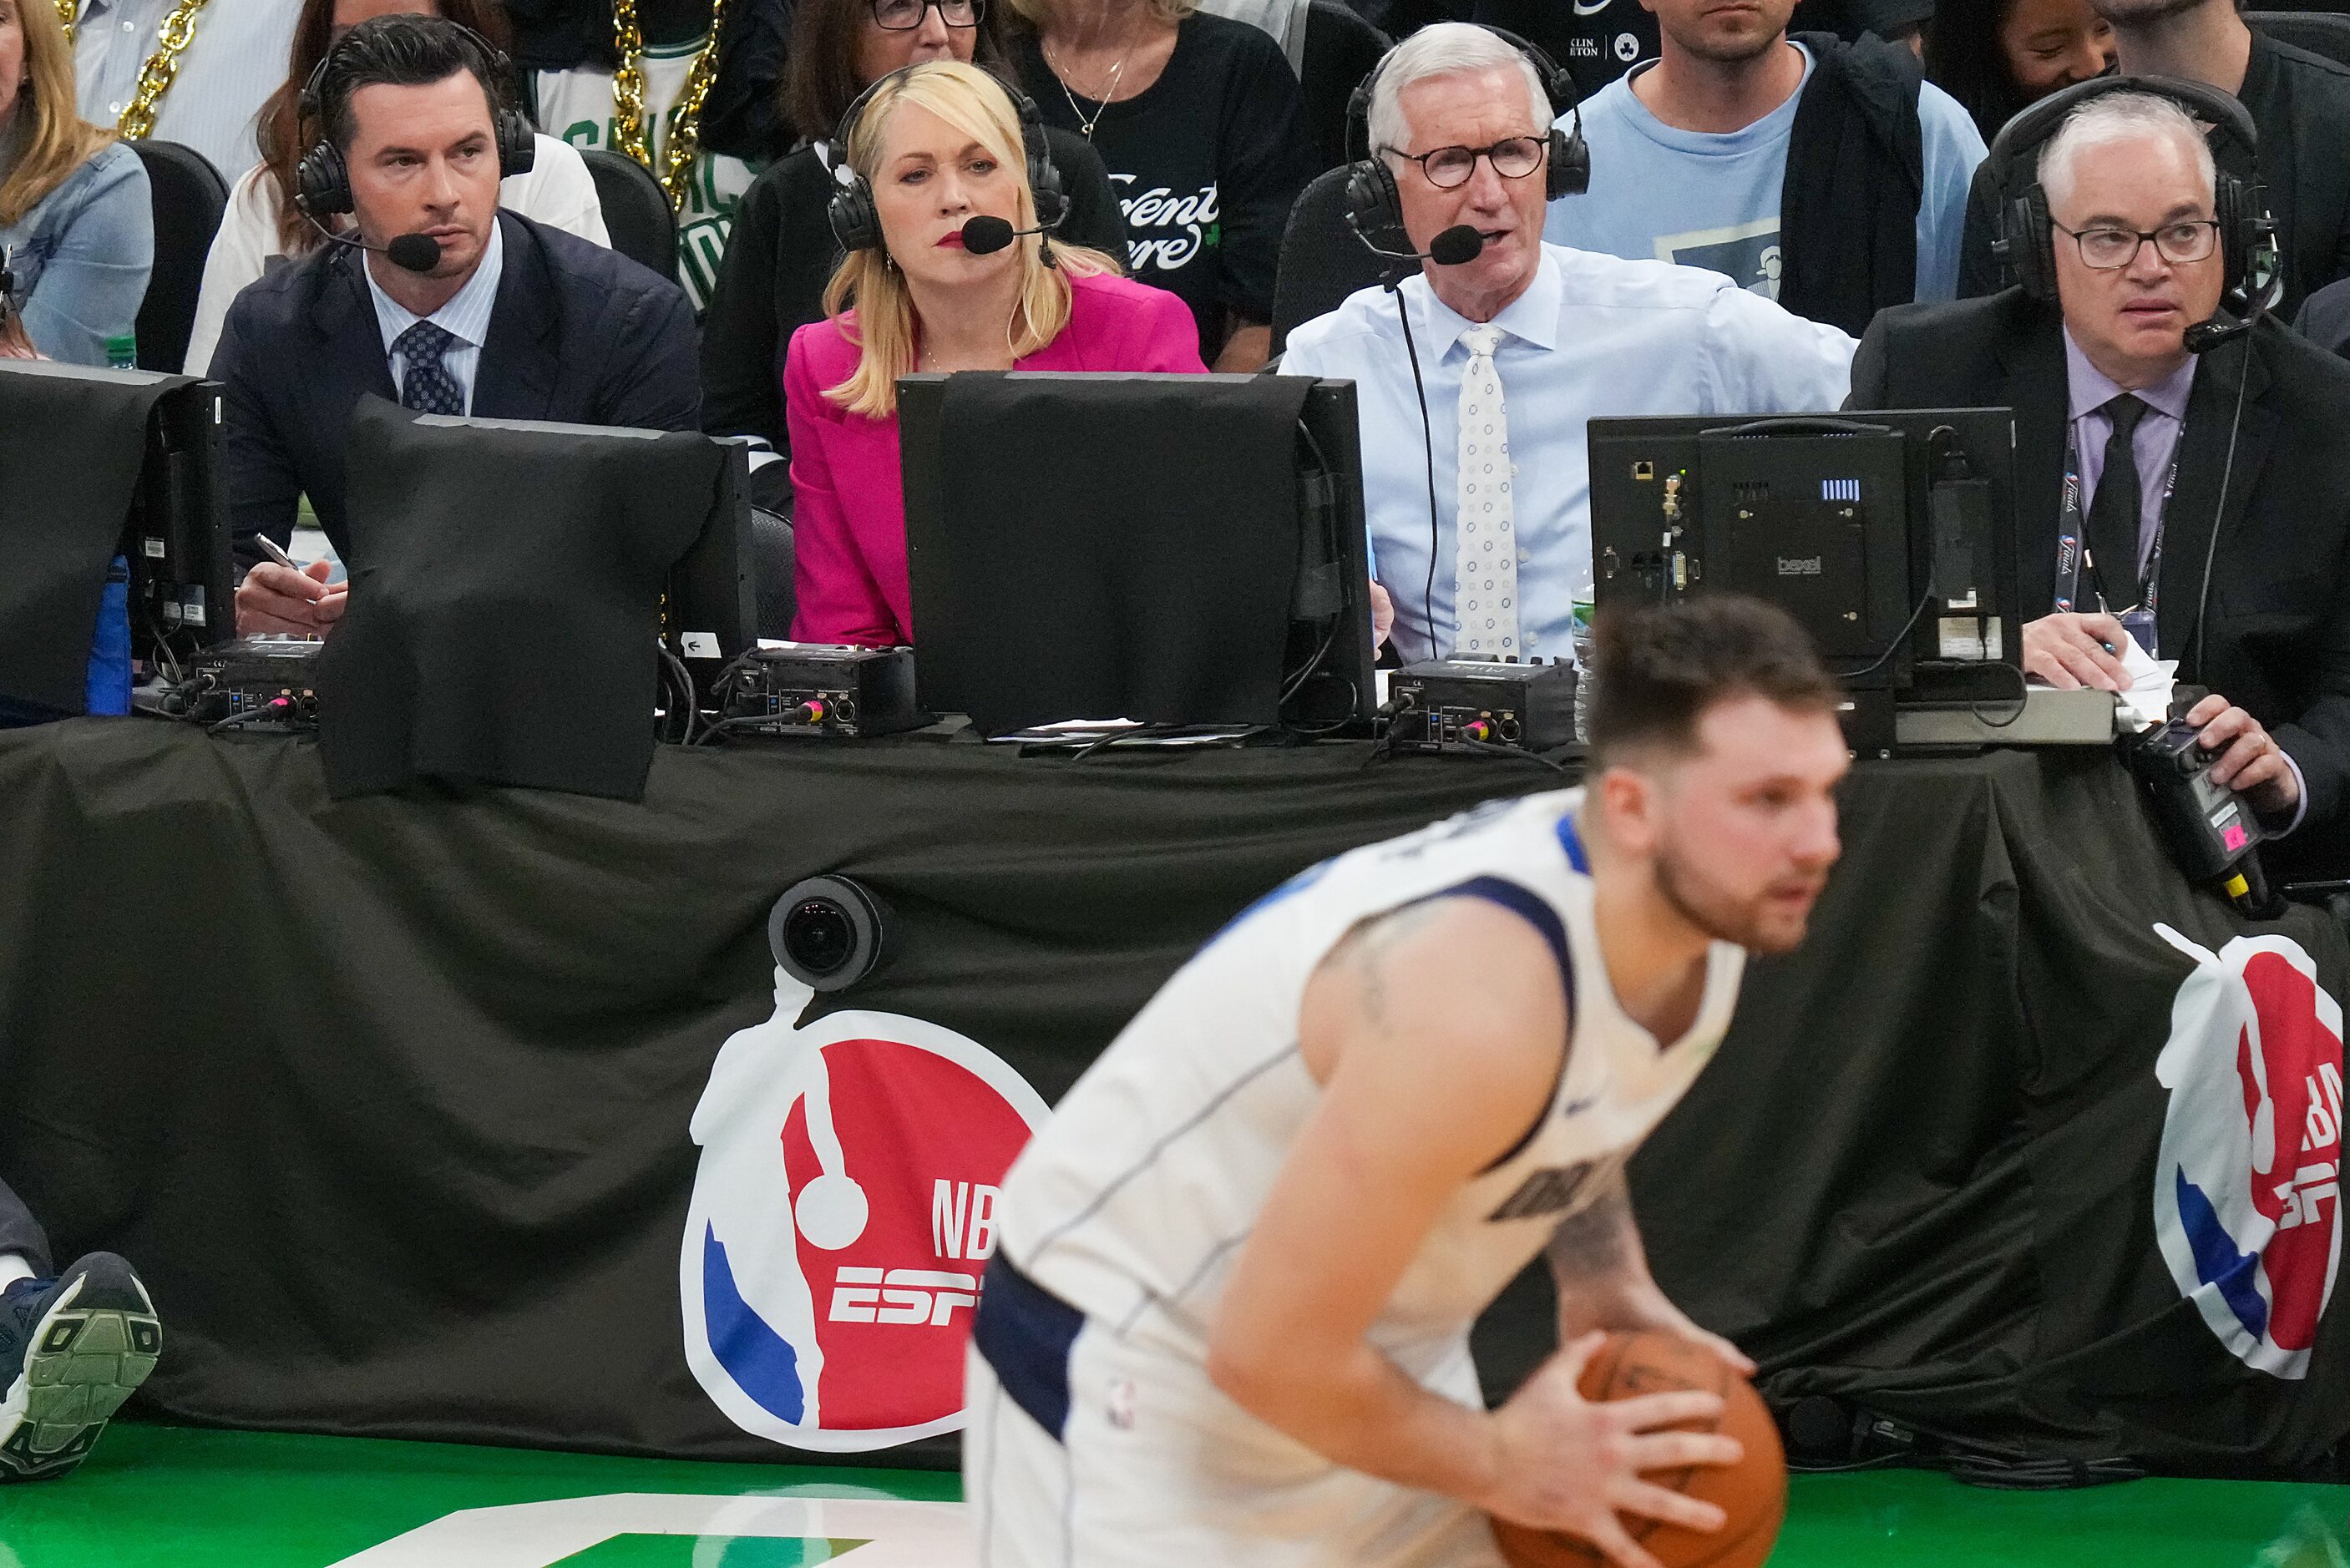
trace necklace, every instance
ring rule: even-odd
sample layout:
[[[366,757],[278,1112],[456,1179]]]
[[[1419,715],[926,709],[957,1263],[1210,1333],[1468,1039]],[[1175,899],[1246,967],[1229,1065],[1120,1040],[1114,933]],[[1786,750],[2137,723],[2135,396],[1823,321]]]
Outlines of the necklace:
[[[1092,117],[1087,119],[1068,82],[1067,76],[1048,47],[1039,40],[1039,46],[1079,125],[1082,135],[1090,142],[1097,127],[1113,101],[1125,67],[1135,46],[1131,37],[1113,66],[1102,92],[1096,99],[1097,108]]]
[[[63,26],[67,42],[70,45],[73,41],[77,24],[78,0],[55,0]]]
[[[614,0],[615,45],[619,62],[614,77],[615,140],[619,149],[655,173],[675,211],[681,211],[691,187],[691,173],[700,149],[700,116],[715,82],[725,0],[712,0],[710,26],[704,45],[694,58],[682,90],[669,115],[669,135],[660,164],[656,165],[649,142],[642,61],[645,47],[634,0]]]
[[[118,122],[119,134],[129,140],[143,140],[152,132],[156,118],[156,109],[175,80],[180,66],[180,56],[192,40],[197,15],[208,0],[183,0],[165,19],[159,29],[157,47],[140,67],[132,101],[124,110]],[[61,5],[70,6],[72,0],[61,0]]]

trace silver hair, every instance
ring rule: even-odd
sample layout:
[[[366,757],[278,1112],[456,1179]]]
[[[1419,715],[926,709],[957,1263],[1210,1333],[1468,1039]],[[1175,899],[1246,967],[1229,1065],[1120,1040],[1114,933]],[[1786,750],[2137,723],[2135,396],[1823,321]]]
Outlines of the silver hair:
[[[1389,52],[1378,69],[1367,114],[1367,131],[1372,153],[1406,148],[1411,132],[1399,101],[1402,90],[1417,82],[1445,76],[1514,68],[1525,81],[1531,110],[1544,133],[1552,122],[1549,100],[1539,73],[1524,54],[1486,28],[1467,23],[1439,23],[1422,28]]]
[[[2119,91],[2099,96],[2072,110],[2042,148],[2036,175],[2052,205],[2066,202],[2072,192],[2074,159],[2088,147],[2168,137],[2187,146],[2207,192],[2216,193],[2215,164],[2206,136],[2185,109],[2172,99],[2138,91]]]

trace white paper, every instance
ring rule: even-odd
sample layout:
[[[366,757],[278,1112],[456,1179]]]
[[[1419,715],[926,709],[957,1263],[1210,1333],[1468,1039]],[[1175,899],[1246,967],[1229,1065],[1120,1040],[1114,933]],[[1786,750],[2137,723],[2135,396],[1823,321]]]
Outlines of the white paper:
[[[2178,661],[2154,659],[2133,637],[2126,633],[2126,648],[2120,650],[2128,684],[2117,698],[2116,725],[2136,732],[2152,728],[2168,720]]]

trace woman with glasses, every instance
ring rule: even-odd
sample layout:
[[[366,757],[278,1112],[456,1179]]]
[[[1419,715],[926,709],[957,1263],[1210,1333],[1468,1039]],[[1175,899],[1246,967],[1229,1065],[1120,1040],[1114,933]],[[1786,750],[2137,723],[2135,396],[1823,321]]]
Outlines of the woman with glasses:
[[[290,198],[299,161],[323,135],[323,129],[301,109],[302,91],[332,44],[364,20],[388,14],[439,16],[473,29],[499,47],[505,42],[506,20],[493,0],[307,0],[296,23],[286,79],[260,110],[257,132],[263,161],[238,179],[208,255],[184,368],[188,374],[206,375],[229,307],[238,293],[274,267],[309,254],[327,241]],[[558,139],[539,135],[532,170],[501,182],[500,206],[605,245],[609,243],[595,185],[578,153]],[[348,218],[328,218],[338,228],[348,225]]]
[[[827,217],[839,152],[829,140],[858,93],[890,71],[932,59],[974,62],[1009,77],[986,0],[798,0],[784,100],[802,146],[767,169],[748,189],[736,211],[734,237],[705,316],[702,354],[704,428],[712,434],[749,436],[785,456],[789,454],[778,374],[785,344],[798,327],[825,317],[824,291],[842,256]],[[1126,237],[1117,201],[1098,156],[1078,136],[1048,129],[1047,140],[1071,207],[1058,239],[1122,258]],[[763,506],[789,511],[786,465],[761,451],[753,489]]]
[[[1256,26],[1199,13],[1196,0],[1006,0],[1023,25],[1012,37],[1017,69],[1049,123],[1081,133],[1098,150],[1118,189],[1128,228],[1128,259],[1133,276],[1179,295],[1193,309],[1203,357],[1219,370],[1253,370],[1269,357],[1272,303],[1279,244],[1290,209],[1315,171],[1298,82],[1278,45]]]
[[[791,337],[783,374],[795,503],[796,639],[886,647],[913,640],[896,402],[898,379],[910,373],[994,370],[1203,372],[1189,313],[1169,294],[1124,279],[1111,256],[1032,233],[1039,222],[1016,109],[1001,80],[970,65],[943,60],[918,65],[882,82],[847,131],[841,156],[871,196],[872,230],[841,263],[825,294],[827,318],[801,327]],[[985,253],[965,247],[963,226],[978,216],[1003,219],[1021,238]]]

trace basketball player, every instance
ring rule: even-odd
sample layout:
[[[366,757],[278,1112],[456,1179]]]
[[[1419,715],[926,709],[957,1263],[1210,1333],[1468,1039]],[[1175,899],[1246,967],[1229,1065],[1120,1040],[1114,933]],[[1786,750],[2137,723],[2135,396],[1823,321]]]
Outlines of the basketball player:
[[[1075,1087],[1007,1175],[969,1365],[965,1471],[984,1568],[1492,1568],[1501,1562],[1485,1513],[1588,1538],[1623,1568],[1654,1568],[1617,1512],[1718,1530],[1721,1511],[1641,1479],[1643,1470],[1739,1461],[1732,1438],[1659,1428],[1721,1414],[1715,1396],[1690,1391],[1588,1404],[1575,1385],[1604,1329],[1661,1329],[1704,1344],[1744,1373],[1752,1365],[1672,1307],[1650,1277],[1625,1194],[1624,1162],[1696,1078],[1730,1024],[1745,953],[1793,949],[1839,849],[1833,792],[1847,765],[1832,684],[1794,622],[1755,600],[1720,597],[1601,619],[1587,786],[1499,803],[1313,867],[1245,912],[1178,972]],[[1473,1320],[1523,1266],[1545,1250],[1559,1283],[1562,1348],[1499,1410],[1483,1409],[1466,1336]]]

